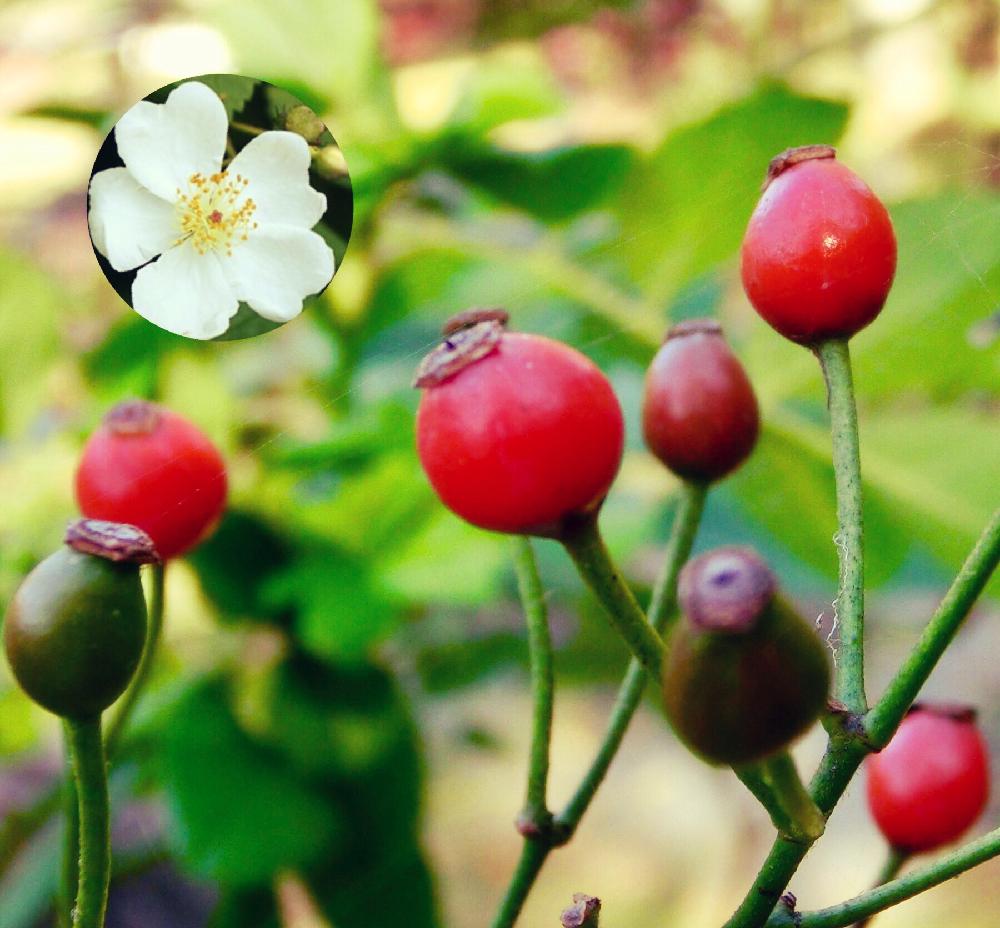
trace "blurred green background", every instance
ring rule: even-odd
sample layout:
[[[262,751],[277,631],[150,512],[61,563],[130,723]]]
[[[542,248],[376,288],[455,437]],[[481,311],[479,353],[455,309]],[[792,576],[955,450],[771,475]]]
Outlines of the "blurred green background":
[[[201,424],[231,461],[232,509],[214,539],[169,572],[165,652],[114,779],[118,860],[109,927],[470,928],[487,924],[520,849],[511,823],[521,801],[529,713],[523,635],[504,539],[466,527],[436,503],[413,454],[411,372],[447,315],[473,304],[506,305],[516,327],[565,339],[593,357],[612,378],[626,411],[629,450],[603,518],[610,545],[641,593],[656,573],[676,485],[642,448],[637,422],[643,370],[669,320],[717,314],[758,388],[766,428],[753,460],[711,495],[698,547],[750,541],[772,558],[785,584],[828,635],[836,583],[835,514],[821,381],[813,357],[780,339],[753,315],[740,289],[734,258],[769,157],[790,145],[830,141],[891,206],[901,248],[897,283],[882,317],[854,340],[867,496],[871,690],[875,693],[907,648],[997,502],[1000,467],[1000,7],[995,0],[637,0],[626,2],[515,0],[187,0],[6,0],[0,21],[0,603],[32,565],[56,546],[74,507],[70,482],[83,439],[111,403],[135,394],[158,399]],[[167,335],[134,315],[100,275],[87,235],[85,189],[97,149],[121,112],[167,81],[208,72],[241,72],[287,88],[323,113],[351,168],[356,208],[353,238],[333,284],[296,322],[255,340],[207,345]],[[602,896],[608,926],[719,925],[743,894],[771,839],[767,820],[731,775],[706,768],[679,749],[652,705],[640,717],[577,839],[553,857],[523,915],[524,926],[552,926],[575,890]],[[58,727],[14,688],[0,669],[0,927],[30,928],[42,921],[56,872],[57,831],[25,829],[24,811],[59,771]],[[556,547],[538,545],[559,650],[553,800],[567,797],[599,737],[625,657]],[[809,909],[850,896],[871,881],[882,852],[856,785],[792,887]],[[931,682],[933,695],[980,704],[988,736],[1000,750],[997,581]],[[879,924],[977,928],[997,924],[997,862],[884,917]],[[811,736],[799,748],[803,764],[815,761],[823,739]]]

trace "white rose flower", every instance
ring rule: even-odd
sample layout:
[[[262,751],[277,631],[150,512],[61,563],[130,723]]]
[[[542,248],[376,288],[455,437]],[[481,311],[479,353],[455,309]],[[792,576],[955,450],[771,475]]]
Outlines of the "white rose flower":
[[[114,129],[118,151],[126,166],[95,173],[90,184],[89,228],[95,246],[117,272],[139,269],[132,287],[132,306],[142,317],[171,332],[198,339],[210,339],[225,333],[242,300],[265,319],[284,323],[301,313],[304,298],[322,290],[334,275],[333,251],[313,228],[327,209],[326,197],[309,185],[310,152],[303,137],[288,131],[266,131],[252,139],[222,170],[229,123],[222,100],[207,85],[193,80],[174,88],[163,105],[141,101],[124,114]]]

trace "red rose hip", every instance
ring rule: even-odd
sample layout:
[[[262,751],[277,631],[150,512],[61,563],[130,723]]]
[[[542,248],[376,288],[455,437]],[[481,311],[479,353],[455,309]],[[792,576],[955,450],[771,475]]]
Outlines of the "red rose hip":
[[[76,496],[82,512],[88,517],[136,525],[150,535],[164,561],[190,550],[210,532],[220,517],[225,504],[227,484],[225,463],[212,442],[189,421],[168,409],[142,400],[124,402],[111,409],[86,444],[76,474]]]
[[[724,340],[720,326],[712,320],[693,320],[673,326],[647,372],[642,411],[644,436],[648,447],[668,468],[682,478],[705,482],[717,480],[738,467],[752,451],[759,433],[759,412],[754,392],[743,368]]]
[[[503,311],[478,311],[461,314],[445,326],[446,340],[422,362],[415,384],[423,389],[416,426],[418,453],[425,472],[444,504],[468,522],[493,531],[558,536],[569,519],[597,512],[617,472],[623,449],[624,430],[621,409],[608,380],[589,359],[568,346],[538,335],[505,332]]]
[[[785,151],[771,162],[763,194],[749,222],[742,248],[742,279],[747,295],[759,314],[778,332],[793,341],[809,345],[836,338],[848,338],[871,322],[881,311],[891,286],[896,266],[896,243],[891,221],[883,204],[857,175],[835,160],[835,150],[828,146],[816,145]]]
[[[888,746],[867,760],[869,809],[888,843],[902,853],[915,853],[933,850],[959,838],[980,816],[988,800],[990,775],[987,749],[975,721],[975,712],[969,709],[916,704],[903,721]]]

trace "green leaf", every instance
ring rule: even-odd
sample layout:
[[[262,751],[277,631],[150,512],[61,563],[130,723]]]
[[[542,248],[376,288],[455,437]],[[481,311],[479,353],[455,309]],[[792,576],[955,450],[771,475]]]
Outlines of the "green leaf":
[[[279,84],[285,79],[297,80],[328,93],[330,98],[346,108],[361,106],[369,93],[377,61],[377,12],[371,0],[340,0],[336,5],[320,0],[222,0],[205,9],[204,16],[223,31],[243,69]]]
[[[176,842],[185,862],[195,873],[236,885],[270,881],[279,869],[302,866],[331,854],[342,834],[342,823],[333,805],[290,772],[281,755],[254,742],[240,728],[230,709],[224,684],[216,680],[198,684],[181,697],[163,734],[163,777]]]
[[[205,84],[215,91],[223,102],[229,121],[236,117],[247,102],[252,97],[259,82],[252,78],[234,74],[211,74],[199,76],[195,79]]]
[[[470,152],[465,149],[460,150],[448,165],[457,175],[487,191],[496,198],[524,210],[548,222],[563,220],[599,205],[620,188],[633,156],[632,150],[623,145],[588,145],[563,148],[534,153],[519,153],[493,148]]]
[[[702,122],[672,132],[648,159],[635,162],[614,208],[621,224],[621,254],[630,274],[657,305],[668,302],[682,286],[736,252],[755,203],[769,160],[782,149],[808,143],[833,143],[846,123],[847,109],[841,103],[799,96],[780,84],[762,88],[746,99],[724,107]]]
[[[215,341],[234,341],[256,336],[270,332],[280,327],[283,323],[269,320],[260,315],[244,302],[240,302],[236,315],[232,318],[226,331],[212,340]]]
[[[164,330],[133,313],[129,313],[96,348],[84,357],[84,369],[90,381],[103,388],[108,388],[108,393],[116,398],[125,395],[151,396],[155,393],[160,367],[169,354],[178,350],[199,351],[199,343]]]
[[[4,280],[0,293],[0,400],[0,426],[5,434],[12,436],[22,433],[44,404],[46,397],[46,372],[55,361],[60,347],[56,320],[64,315],[69,297],[53,281],[51,277],[34,268],[28,261],[9,253],[0,251],[0,279]]]
[[[523,47],[511,46],[496,49],[486,56],[480,56],[475,63],[475,68],[463,83],[462,94],[449,120],[448,131],[459,136],[476,138],[499,126],[514,120],[536,119],[551,115],[562,107],[563,99],[555,82],[551,70],[533,50]]]
[[[399,608],[380,589],[368,561],[331,545],[300,554],[292,565],[267,582],[265,596],[272,609],[289,609],[296,613],[295,629],[301,644],[313,654],[334,661],[358,661],[365,657],[371,647],[394,630],[399,618]]]
[[[249,619],[288,620],[265,598],[264,588],[269,579],[289,565],[293,555],[290,545],[270,524],[251,512],[231,508],[226,513],[215,532],[188,555],[198,574],[204,592],[213,602],[223,618],[232,620]]]
[[[51,826],[38,832],[30,839],[11,865],[0,877],[0,924],[5,928],[35,928],[49,909],[56,888],[57,864],[61,842],[61,829]]]
[[[383,573],[385,583],[403,598],[410,601],[470,605],[482,603],[494,598],[508,563],[507,545],[501,536],[483,531],[467,524],[441,507],[409,541],[385,562]]]
[[[729,482],[729,488],[758,526],[766,530],[785,548],[805,563],[831,579],[831,592],[838,573],[837,553],[834,539],[837,529],[836,503],[829,434],[825,428],[798,417],[787,415],[777,421],[767,419],[755,452]],[[866,466],[868,458],[862,450],[865,497],[865,529],[870,543],[865,546],[866,581],[873,586],[885,584],[901,566],[910,550],[911,542],[900,524],[893,504],[887,502],[880,485]]]

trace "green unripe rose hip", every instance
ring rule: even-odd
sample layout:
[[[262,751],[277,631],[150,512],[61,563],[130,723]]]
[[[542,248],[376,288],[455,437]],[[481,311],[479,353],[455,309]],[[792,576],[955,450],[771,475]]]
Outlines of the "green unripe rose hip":
[[[69,719],[86,719],[100,714],[124,692],[137,667],[144,646],[146,630],[146,607],[140,579],[139,564],[158,560],[152,542],[141,530],[115,523],[83,519],[70,527],[65,546],[38,564],[24,580],[8,606],[4,622],[4,644],[9,664],[18,683],[33,700],[53,713]]]
[[[682,615],[669,638],[662,679],[665,710],[678,735],[696,753],[711,763],[737,765],[753,762],[778,751],[804,732],[824,710],[830,685],[830,669],[825,648],[812,627],[777,594],[775,579],[768,567],[750,548],[719,548],[691,561],[682,572],[678,594]]]

